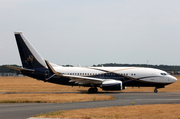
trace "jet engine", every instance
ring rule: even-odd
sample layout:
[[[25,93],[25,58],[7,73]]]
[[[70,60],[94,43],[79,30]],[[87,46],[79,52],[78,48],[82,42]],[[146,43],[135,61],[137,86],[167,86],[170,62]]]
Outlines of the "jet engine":
[[[101,88],[104,90],[122,90],[122,81],[120,81],[109,79],[107,79],[103,82],[102,83]]]

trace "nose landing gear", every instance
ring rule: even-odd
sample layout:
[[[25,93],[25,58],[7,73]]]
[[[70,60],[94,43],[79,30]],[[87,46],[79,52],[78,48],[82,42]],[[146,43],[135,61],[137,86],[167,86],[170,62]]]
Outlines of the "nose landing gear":
[[[157,93],[158,91],[156,87],[155,86],[154,93]]]
[[[89,88],[88,92],[91,93],[97,93],[98,91],[97,87],[92,87],[90,88]]]

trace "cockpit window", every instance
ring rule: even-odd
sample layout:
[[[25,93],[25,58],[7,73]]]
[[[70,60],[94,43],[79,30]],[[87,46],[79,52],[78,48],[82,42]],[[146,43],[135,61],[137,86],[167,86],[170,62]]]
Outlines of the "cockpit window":
[[[161,73],[161,75],[168,75],[165,73]]]

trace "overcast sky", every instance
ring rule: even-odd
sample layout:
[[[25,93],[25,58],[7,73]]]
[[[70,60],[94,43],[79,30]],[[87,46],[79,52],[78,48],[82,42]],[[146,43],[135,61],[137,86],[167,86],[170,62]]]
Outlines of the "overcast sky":
[[[119,63],[142,64],[146,64],[148,59],[148,64],[155,64],[180,65],[180,1],[178,0],[110,0],[0,0],[0,65],[7,64],[16,64],[21,65],[18,51],[14,36],[14,31],[23,31],[24,36],[26,37],[41,55],[44,59],[57,64],[70,64],[74,65],[79,64],[83,66],[92,66],[93,64],[108,63]]]

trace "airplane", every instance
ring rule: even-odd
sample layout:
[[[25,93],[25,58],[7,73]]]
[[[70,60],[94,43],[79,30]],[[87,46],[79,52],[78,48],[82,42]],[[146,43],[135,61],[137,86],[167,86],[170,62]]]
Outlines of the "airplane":
[[[79,86],[90,87],[88,90],[89,93],[97,93],[98,91],[98,87],[102,88],[102,90],[109,91],[123,90],[127,87],[155,87],[154,92],[154,94],[158,92],[157,88],[163,88],[167,85],[171,84],[177,81],[177,79],[173,76],[162,70],[152,68],[136,67],[80,67],[82,66],[74,67],[65,67],[52,63],[49,62],[42,57],[25,37],[24,38],[23,32],[19,31],[15,32],[14,33],[18,48],[22,64],[22,68],[13,67],[7,66],[10,68],[17,70],[19,70],[21,74],[40,80],[47,82],[58,84],[73,86]]]

